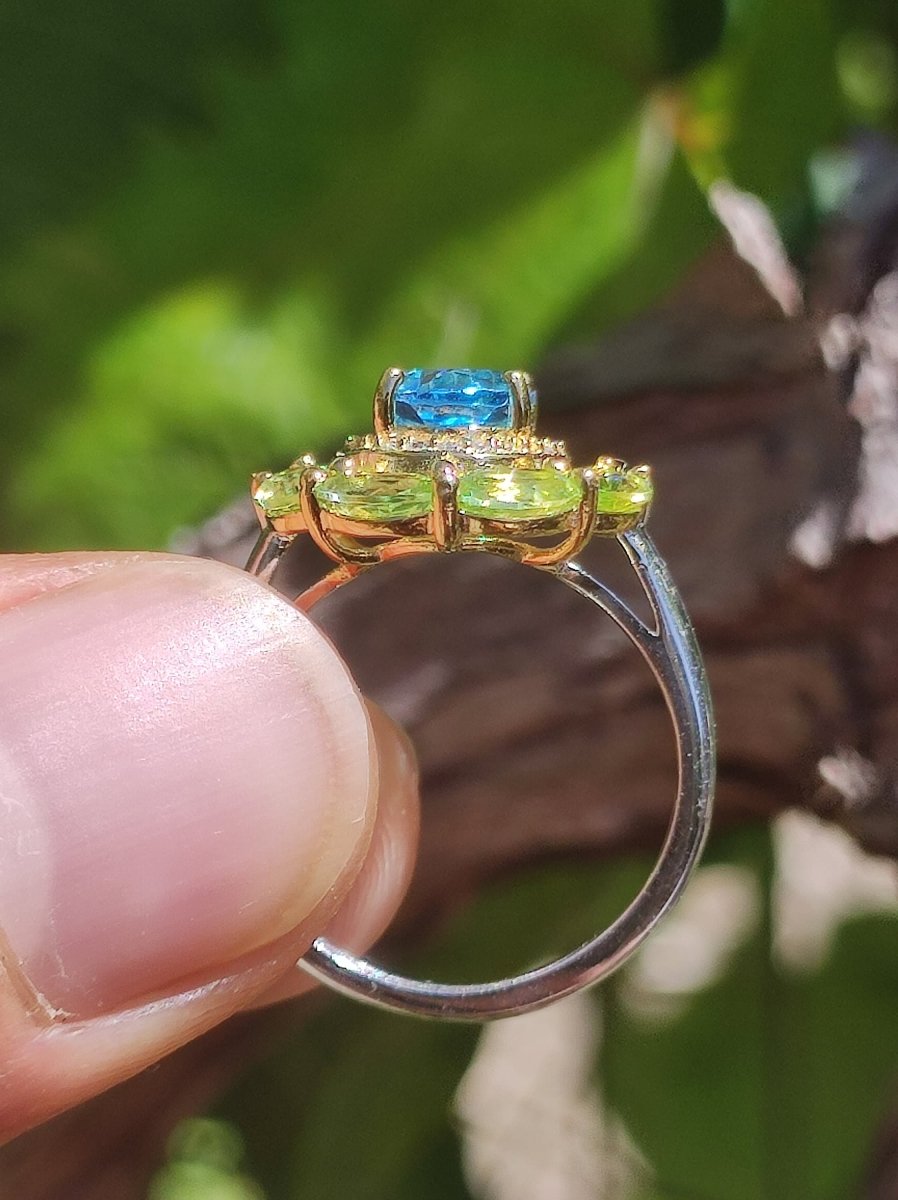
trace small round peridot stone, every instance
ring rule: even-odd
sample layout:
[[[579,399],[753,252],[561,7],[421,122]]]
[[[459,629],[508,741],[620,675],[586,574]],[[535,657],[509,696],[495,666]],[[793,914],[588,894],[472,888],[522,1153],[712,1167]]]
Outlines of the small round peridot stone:
[[[260,481],[255,488],[253,498],[257,506],[270,518],[283,517],[300,511],[300,481],[302,473],[302,468],[289,468],[283,471],[272,474]]]
[[[627,515],[642,512],[652,500],[653,486],[651,478],[646,472],[635,469],[599,472],[598,483],[597,508],[600,513]]]

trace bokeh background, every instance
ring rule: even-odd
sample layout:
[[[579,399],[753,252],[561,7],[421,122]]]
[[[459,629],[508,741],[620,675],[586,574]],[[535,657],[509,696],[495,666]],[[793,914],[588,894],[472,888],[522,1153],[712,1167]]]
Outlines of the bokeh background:
[[[4,6],[0,67],[3,91],[2,290],[3,540],[6,546],[164,545],[176,525],[209,515],[253,468],[293,457],[298,444],[327,446],[348,429],[367,426],[370,391],[387,361],[538,362],[548,349],[637,312],[670,285],[716,234],[702,189],[722,172],[772,205],[798,248],[833,187],[820,188],[818,160],[858,118],[891,119],[895,105],[890,5],[672,2],[525,4],[381,4],[203,0],[188,5],[14,2]]]
[[[308,448],[325,455],[349,432],[368,428],[372,387],[388,363],[545,367],[545,428],[569,409],[606,402],[616,384],[584,385],[588,347],[613,345],[618,396],[647,387],[620,334],[708,285],[711,306],[730,276],[702,265],[745,259],[787,316],[797,320],[806,283],[827,246],[829,272],[816,297],[823,307],[840,259],[827,237],[884,213],[898,189],[898,9],[887,0],[559,0],[458,0],[445,6],[399,1],[170,0],[6,0],[0,15],[0,550],[200,545],[196,529],[236,499],[250,471],[283,465]],[[126,1184],[17,1184],[16,1199],[146,1195],[157,1200],[809,1200],[898,1196],[890,1118],[898,1096],[898,913],[894,865],[808,811],[797,792],[795,812],[724,822],[682,907],[630,968],[599,993],[485,1032],[400,1021],[338,1003],[289,1010],[196,1096],[186,1070],[149,1103],[158,1135]],[[649,867],[636,838],[596,863],[565,859],[497,876],[408,940],[406,966],[442,977],[488,975],[566,946],[621,909]],[[690,341],[685,384],[727,376],[698,331]],[[846,294],[858,310],[887,265],[878,241]],[[850,352],[832,345],[843,325],[829,323],[828,369],[849,395]],[[854,787],[864,766],[838,755],[822,767],[823,782]],[[55,1154],[51,1133],[7,1168],[25,1181],[37,1157]],[[760,492],[735,466],[728,482],[750,507]],[[754,342],[743,350],[743,372],[771,367]]]

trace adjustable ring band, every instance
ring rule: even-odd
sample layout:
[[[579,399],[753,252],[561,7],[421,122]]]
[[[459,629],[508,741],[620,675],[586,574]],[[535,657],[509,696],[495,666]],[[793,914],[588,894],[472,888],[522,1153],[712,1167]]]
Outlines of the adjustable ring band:
[[[375,435],[356,440],[325,470],[307,456],[285,472],[255,476],[253,489],[263,533],[245,569],[269,581],[294,536],[305,531],[339,565],[295,602],[305,609],[375,564],[401,554],[454,550],[495,552],[549,572],[604,611],[640,651],[661,687],[675,729],[679,785],[668,833],[654,871],[629,907],[607,928],[566,955],[516,976],[486,983],[453,985],[404,977],[318,937],[298,966],[334,989],[373,1005],[419,1016],[478,1022],[533,1010],[607,977],[632,954],[680,895],[700,855],[710,824],[715,770],[713,721],[705,671],[689,620],[663,560],[642,527],[652,494],[648,468],[629,469],[617,460],[600,459],[593,468],[577,472],[570,466],[561,443],[534,438],[535,397],[527,375],[464,371],[404,372],[394,369],[384,375],[375,397]],[[595,534],[617,537],[649,600],[654,622],[648,626],[606,586],[572,558]]]

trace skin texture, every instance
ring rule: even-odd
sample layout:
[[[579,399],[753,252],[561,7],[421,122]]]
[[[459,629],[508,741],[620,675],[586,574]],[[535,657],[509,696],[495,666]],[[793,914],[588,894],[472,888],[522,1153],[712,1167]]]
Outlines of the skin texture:
[[[307,986],[294,961],[321,931],[359,950],[371,943],[388,923],[409,881],[417,836],[417,775],[410,744],[383,714],[365,703],[332,646],[308,619],[268,588],[231,567],[170,556],[129,554],[0,557],[0,954],[0,1135],[7,1138],[134,1073],[236,1011],[296,993]]]

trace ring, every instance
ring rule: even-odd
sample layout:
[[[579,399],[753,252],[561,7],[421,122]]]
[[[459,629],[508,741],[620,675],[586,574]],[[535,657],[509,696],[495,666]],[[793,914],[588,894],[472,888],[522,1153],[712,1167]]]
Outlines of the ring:
[[[297,965],[318,980],[361,1001],[415,1015],[454,1020],[486,1020],[534,1010],[606,977],[629,957],[678,898],[701,853],[710,823],[715,771],[714,729],[706,676],[692,628],[664,562],[643,528],[654,493],[650,469],[605,456],[586,469],[573,468],[562,442],[535,435],[536,393],[527,373],[461,369],[386,370],[375,392],[373,433],[347,439],[346,448],[326,467],[307,454],[284,471],[254,475],[251,490],[262,532],[245,569],[268,582],[295,536],[306,533],[336,566],[293,603],[304,609],[377,564],[405,554],[488,551],[549,572],[604,611],[636,646],[655,675],[671,715],[677,745],[678,791],[665,842],[652,874],[631,904],[610,926],[568,954],[516,976],[480,984],[446,984],[403,977],[319,938]],[[574,558],[593,536],[617,537],[647,596],[653,620],[647,624]]]

